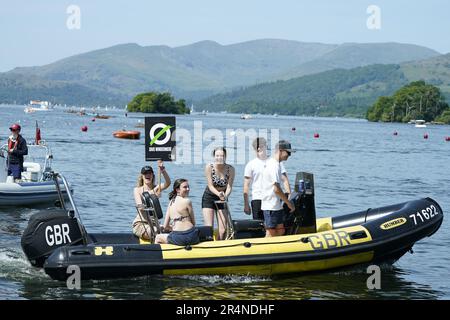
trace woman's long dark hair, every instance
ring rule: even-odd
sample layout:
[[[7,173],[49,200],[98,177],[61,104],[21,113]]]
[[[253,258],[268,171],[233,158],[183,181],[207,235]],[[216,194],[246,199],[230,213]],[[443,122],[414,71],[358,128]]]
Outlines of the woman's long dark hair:
[[[177,191],[176,190],[180,188],[181,184],[189,180],[181,178],[176,180],[175,181],[173,185],[173,189],[169,194],[169,200],[173,200],[176,196],[177,195]]]
[[[222,150],[224,153],[224,158],[226,158],[227,153],[226,148],[221,146],[222,147],[217,147],[213,150],[212,155],[215,156],[215,153],[220,150]]]

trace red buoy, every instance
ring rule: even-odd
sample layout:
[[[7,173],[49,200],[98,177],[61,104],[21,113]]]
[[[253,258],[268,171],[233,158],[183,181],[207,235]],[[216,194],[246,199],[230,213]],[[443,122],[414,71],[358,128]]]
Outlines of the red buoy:
[[[427,133],[425,133],[423,137],[424,139],[428,139],[428,137],[429,137]]]
[[[83,132],[87,132],[88,128],[87,126],[82,126],[81,129]]]
[[[396,136],[398,135],[398,132],[396,131],[394,131],[393,135]]]
[[[445,139],[445,141],[448,141],[446,142],[450,141],[450,136],[447,136]]]
[[[319,138],[320,137],[319,133],[314,133],[314,138]]]

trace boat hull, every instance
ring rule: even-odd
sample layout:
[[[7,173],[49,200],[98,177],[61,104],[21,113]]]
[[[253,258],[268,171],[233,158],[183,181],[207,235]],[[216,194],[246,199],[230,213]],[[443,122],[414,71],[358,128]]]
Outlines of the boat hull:
[[[318,232],[314,233],[290,235],[271,238],[248,238],[220,241],[204,241],[199,244],[185,247],[166,244],[146,244],[130,234],[98,234],[89,235],[89,244],[58,247],[45,261],[44,270],[53,279],[64,280],[68,278],[67,268],[71,265],[79,265],[82,279],[104,279],[142,276],[154,274],[173,275],[227,275],[231,274],[260,275],[268,276],[293,273],[316,272],[361,264],[386,262],[393,263],[412,248],[415,243],[425,237],[430,236],[438,230],[443,220],[443,211],[434,200],[427,198],[396,205],[333,218],[317,219]]]
[[[124,139],[140,139],[140,132],[138,131],[118,131],[113,133],[113,136],[117,138]]]
[[[55,184],[53,181],[46,181],[44,182],[35,182],[13,183],[0,183],[0,206],[22,206],[46,203],[52,203],[59,199]],[[62,182],[59,184],[63,193],[65,196],[67,193]],[[73,189],[70,190],[73,194]]]

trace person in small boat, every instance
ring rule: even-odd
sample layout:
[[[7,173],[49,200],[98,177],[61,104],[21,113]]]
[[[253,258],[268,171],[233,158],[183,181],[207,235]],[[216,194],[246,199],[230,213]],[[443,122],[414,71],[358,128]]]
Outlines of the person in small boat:
[[[244,212],[249,215],[252,213],[253,219],[258,220],[264,220],[263,212],[261,209],[261,200],[263,196],[262,181],[262,174],[265,169],[268,158],[267,153],[267,142],[265,138],[262,137],[258,137],[251,143],[256,153],[256,158],[248,162],[244,171],[244,185],[243,189],[244,203]],[[288,198],[291,192],[289,181],[286,170],[282,162],[280,162],[280,165],[284,189],[285,193]],[[249,206],[249,193],[250,185],[252,190],[252,199]]]
[[[281,188],[282,178],[281,167],[280,163],[287,160],[293,151],[291,145],[287,140],[281,140],[276,144],[274,154],[267,160],[265,169],[263,170],[262,179],[262,189],[263,193],[261,205],[261,209],[263,210],[266,233],[266,237],[271,237],[284,235],[285,231],[284,225],[285,215],[283,207],[283,202],[288,206],[290,214],[295,211],[295,207],[288,199]]]
[[[134,189],[133,193],[136,206],[138,207],[142,205],[142,201],[141,196],[143,192],[149,192],[150,194],[154,194],[160,197],[162,191],[166,189],[170,186],[171,182],[170,178],[161,160],[158,160],[158,167],[162,174],[164,178],[164,184],[155,185],[155,175],[151,166],[144,166],[141,170],[141,174],[139,175],[137,185]],[[140,210],[137,215],[133,222],[132,226],[133,232],[136,236],[145,240],[149,240],[151,237],[151,229],[145,214],[143,210]]]
[[[207,164],[204,171],[207,182],[207,186],[202,197],[202,210],[204,221],[204,225],[214,227],[214,212],[217,208],[218,222],[218,227],[219,231],[218,240],[221,240],[225,238],[226,224],[224,213],[225,208],[223,204],[220,204],[216,206],[215,201],[226,201],[232,191],[232,188],[235,176],[235,171],[234,167],[226,163],[226,149],[223,147],[214,148],[213,154],[214,158],[214,164]]]
[[[21,174],[23,171],[24,156],[28,154],[27,141],[20,135],[21,127],[19,124],[14,124],[10,127],[11,135],[8,139],[8,156],[7,160],[8,166],[8,175],[12,175],[15,181],[20,180],[21,178]]]
[[[195,226],[195,219],[192,204],[189,198],[189,184],[187,179],[177,179],[173,185],[173,189],[168,196],[170,201],[166,213],[163,226],[163,231],[172,231],[169,233],[156,234],[155,243],[164,244],[166,243],[183,246],[196,244],[200,242],[199,237],[199,231]]]

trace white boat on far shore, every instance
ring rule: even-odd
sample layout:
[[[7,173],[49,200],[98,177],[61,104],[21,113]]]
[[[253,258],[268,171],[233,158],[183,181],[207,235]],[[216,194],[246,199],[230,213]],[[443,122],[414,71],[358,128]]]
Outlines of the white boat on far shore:
[[[425,120],[411,120],[407,123],[412,124],[414,124],[416,128],[425,128],[427,127],[426,124]]]
[[[29,104],[24,110],[25,113],[30,113],[38,111],[50,111],[51,105],[48,101],[32,100],[31,100]]]

